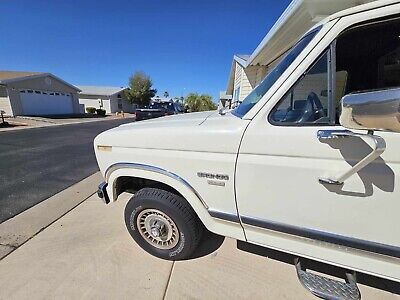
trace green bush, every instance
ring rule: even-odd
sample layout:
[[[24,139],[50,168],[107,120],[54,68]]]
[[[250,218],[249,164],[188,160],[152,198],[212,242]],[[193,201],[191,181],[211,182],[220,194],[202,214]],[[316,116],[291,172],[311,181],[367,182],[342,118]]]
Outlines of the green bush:
[[[217,109],[217,105],[213,102],[212,97],[206,94],[191,93],[186,96],[186,98],[184,104],[187,109],[191,112],[207,111],[211,110],[215,110]]]
[[[86,107],[86,112],[92,114],[94,114],[96,112],[96,108],[92,107]]]
[[[97,115],[101,116],[105,116],[106,114],[106,110],[102,109],[96,109],[96,111]]]

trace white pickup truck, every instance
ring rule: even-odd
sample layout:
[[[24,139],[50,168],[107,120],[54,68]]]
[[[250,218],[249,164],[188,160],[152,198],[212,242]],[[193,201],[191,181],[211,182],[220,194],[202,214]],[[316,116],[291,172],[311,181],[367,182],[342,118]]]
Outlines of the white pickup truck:
[[[125,223],[132,237],[143,249],[155,256],[170,260],[189,259],[198,245],[204,230],[237,239],[241,249],[259,253],[261,249],[270,249],[292,256],[300,282],[314,294],[325,299],[357,299],[361,297],[356,282],[365,275],[376,279],[372,285],[383,280],[396,291],[400,278],[400,136],[400,81],[400,3],[396,1],[377,1],[331,15],[309,30],[243,102],[235,110],[228,112],[205,112],[171,116],[120,126],[102,133],[96,137],[94,144],[97,160],[106,181],[99,186],[99,196],[107,203],[117,201],[119,195],[126,191],[134,193],[125,210]],[[314,262],[343,270],[345,281],[337,280],[309,271]]]

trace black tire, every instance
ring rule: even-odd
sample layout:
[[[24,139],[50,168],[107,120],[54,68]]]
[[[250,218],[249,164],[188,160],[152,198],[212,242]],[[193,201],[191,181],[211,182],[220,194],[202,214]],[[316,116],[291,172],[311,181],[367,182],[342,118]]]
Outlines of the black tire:
[[[184,198],[164,190],[153,188],[144,188],[140,190],[130,199],[125,208],[125,224],[130,234],[140,247],[149,253],[157,257],[168,260],[180,260],[189,259],[199,244],[203,232],[204,226],[193,209]],[[146,239],[143,235],[149,232],[144,229],[144,222],[138,229],[138,216],[142,221],[146,212],[156,210],[164,214],[171,219],[178,230],[174,236],[178,236],[177,242],[173,242],[177,244],[169,249],[161,249],[153,244],[150,240],[155,237],[151,235]],[[175,226],[170,227],[175,229]]]

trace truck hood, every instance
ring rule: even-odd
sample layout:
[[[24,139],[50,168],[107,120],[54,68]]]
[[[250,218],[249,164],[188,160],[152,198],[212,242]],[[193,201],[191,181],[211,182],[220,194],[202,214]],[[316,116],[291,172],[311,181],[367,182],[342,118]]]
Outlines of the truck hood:
[[[121,125],[120,127],[132,127],[136,128],[141,127],[149,128],[153,126],[158,127],[162,127],[167,126],[171,127],[178,126],[199,125],[203,122],[210,116],[217,113],[214,111],[208,111],[204,112],[192,113],[172,115],[154,119],[145,120],[143,121],[126,124]]]
[[[192,113],[169,116],[126,124],[120,126],[109,130],[102,133],[96,137],[94,142],[96,152],[98,145],[125,148],[155,149],[189,151],[231,153],[237,153],[241,137],[249,121],[241,119],[229,113],[222,115],[215,111],[208,112]]]

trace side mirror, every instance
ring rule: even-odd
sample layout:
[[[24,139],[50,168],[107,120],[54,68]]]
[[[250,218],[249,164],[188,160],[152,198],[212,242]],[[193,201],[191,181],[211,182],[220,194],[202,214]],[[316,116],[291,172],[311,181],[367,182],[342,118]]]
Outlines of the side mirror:
[[[392,89],[345,95],[341,101],[342,111],[340,117],[340,124],[345,127],[351,129],[360,129],[362,130],[400,132],[400,88],[396,89]]]
[[[385,90],[351,94],[344,96],[341,101],[341,105],[342,111],[340,117],[340,124],[346,128],[353,129],[368,130],[368,134],[356,133],[346,130],[319,130],[317,136],[320,141],[335,138],[358,137],[374,145],[373,150],[350,169],[337,175],[321,178],[319,178],[319,182],[323,184],[328,184],[341,185],[351,176],[355,174],[372,162],[384,152],[386,148],[385,140],[381,137],[373,134],[373,131],[381,131],[400,132],[400,89],[390,89]]]

